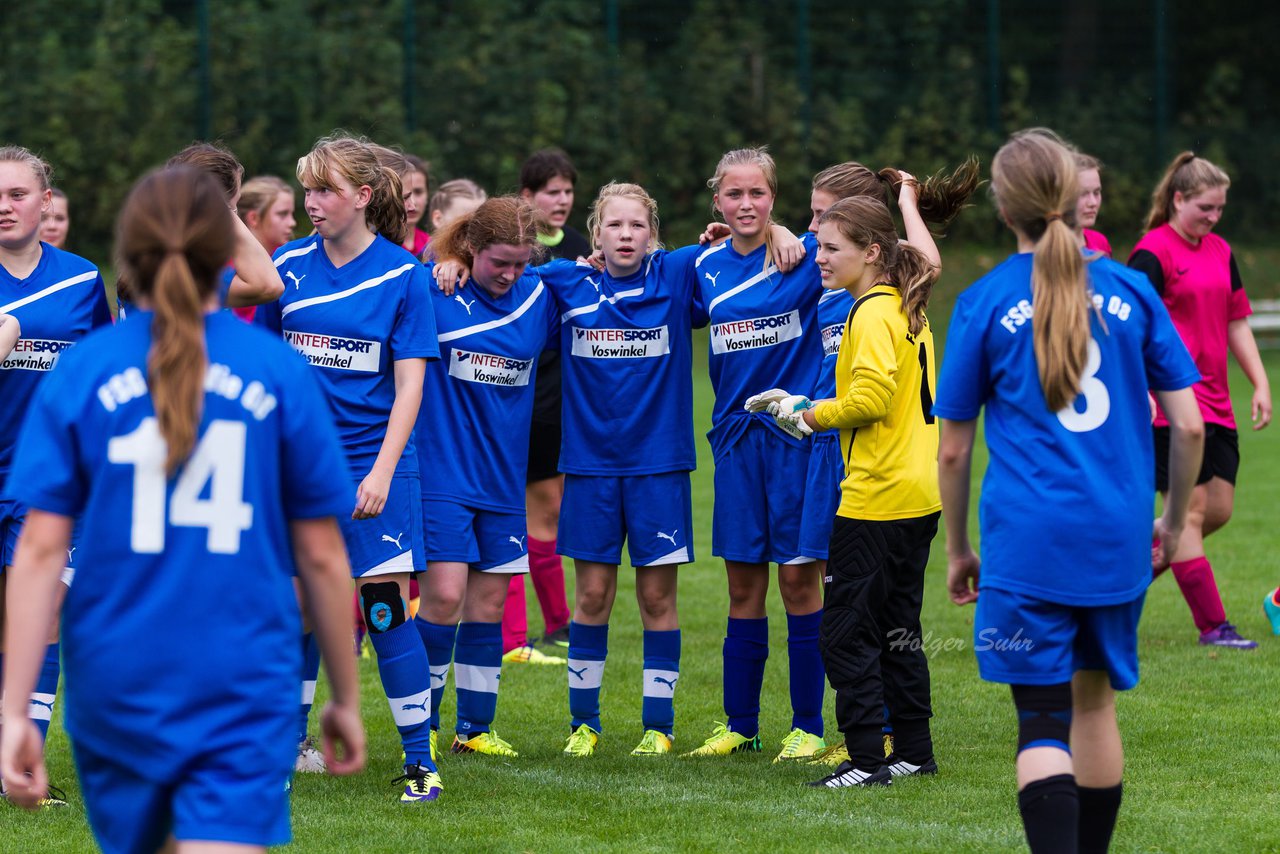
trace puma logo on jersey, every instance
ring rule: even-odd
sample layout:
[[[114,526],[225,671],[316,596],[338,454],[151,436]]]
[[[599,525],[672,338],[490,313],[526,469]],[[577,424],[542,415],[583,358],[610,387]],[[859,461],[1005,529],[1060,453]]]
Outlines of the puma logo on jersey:
[[[653,682],[667,685],[674,692],[676,685],[678,681],[678,677],[672,679],[668,679],[658,676],[653,676]]]
[[[678,533],[678,528],[670,534],[667,534],[660,531],[656,532],[657,537],[669,540],[674,548],[677,544],[674,535]]]
[[[469,303],[463,299],[461,295],[455,295],[455,301],[462,305],[467,311],[470,317],[472,313],[471,307],[476,302],[473,300]]]
[[[584,667],[579,670],[576,670],[569,666],[566,670],[581,681],[585,681],[585,677],[584,675],[588,668]]]
[[[380,537],[382,541],[392,543],[398,548],[402,548],[400,541],[403,535],[402,531],[397,537],[393,538],[390,535],[384,534]]]
[[[586,277],[586,281],[591,284],[598,294],[600,290],[600,286],[598,280],[593,280],[590,276]]]
[[[406,711],[414,709],[421,709],[424,713],[428,711],[427,706],[430,701],[429,696],[428,698],[419,703],[408,703],[402,704],[401,711]]]
[[[300,277],[296,276],[292,271],[286,271],[285,276],[293,281],[296,291],[300,288],[301,279],[306,278],[306,274],[304,274]]]
[[[42,706],[52,711],[53,709],[54,701],[45,702],[32,697],[29,704]]]
[[[712,288],[717,287],[717,280],[719,276],[724,271],[718,271],[714,276],[709,273],[704,273],[704,278],[711,282]]]
[[[514,544],[522,551],[524,550],[524,541],[525,537],[518,538],[514,536],[509,536],[508,541]]]

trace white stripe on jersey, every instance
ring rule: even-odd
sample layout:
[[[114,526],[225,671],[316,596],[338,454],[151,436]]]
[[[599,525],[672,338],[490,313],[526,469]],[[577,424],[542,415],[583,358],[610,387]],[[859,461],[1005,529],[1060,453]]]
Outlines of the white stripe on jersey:
[[[396,726],[401,727],[412,726],[426,722],[430,716],[430,707],[431,691],[428,686],[428,689],[410,696],[394,698],[387,698]]]
[[[772,263],[764,270],[731,289],[719,295],[709,303],[706,310],[708,315],[714,310],[717,305],[766,279],[773,274],[778,272],[778,268]]]
[[[277,268],[286,261],[293,258],[309,254],[317,249],[319,245],[318,241],[312,243],[304,247],[288,251],[275,259],[274,264]]]
[[[695,269],[700,266],[703,260],[716,252],[720,251],[729,246],[730,242],[728,239],[715,246],[711,247],[699,254],[695,262]]]
[[[669,699],[673,698],[675,689],[679,676],[679,671],[657,669],[643,669],[643,681],[642,696],[647,697]]]
[[[501,667],[473,665],[454,662],[454,674],[455,688],[460,691],[465,690],[479,693],[498,694]]]
[[[53,284],[41,290],[0,307],[0,314],[8,314],[13,310],[40,300],[52,294],[81,283],[95,281],[99,274],[96,269],[61,281]]]
[[[376,287],[390,280],[398,277],[420,265],[415,262],[405,264],[374,278],[366,280],[351,288],[332,294],[305,299],[295,302],[283,307],[281,317],[286,316],[297,310],[315,305],[323,304],[344,299],[356,293]]]
[[[560,320],[564,323],[575,317],[596,312],[604,303],[615,304],[619,300],[643,295],[645,288],[641,287],[626,291],[621,291],[610,297],[600,295],[597,303],[572,309],[562,315]]]
[[[819,299],[819,304],[838,297],[848,292],[843,289],[830,289],[823,292]]]
[[[570,658],[567,663],[568,683],[570,688],[587,689],[597,689],[601,687],[605,661],[583,660]]]
[[[546,289],[540,279],[538,285],[517,309],[504,317],[484,322],[449,332],[440,333],[438,337],[439,342],[444,343],[464,337],[504,326],[516,321],[532,307]]]

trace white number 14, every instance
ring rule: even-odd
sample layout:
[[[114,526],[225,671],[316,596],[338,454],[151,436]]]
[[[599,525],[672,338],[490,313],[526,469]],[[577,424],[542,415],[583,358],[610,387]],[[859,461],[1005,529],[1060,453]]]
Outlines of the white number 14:
[[[207,550],[217,554],[238,554],[240,547],[241,533],[252,526],[253,506],[243,501],[246,425],[239,421],[213,420],[190,458],[181,468],[168,509],[168,522],[179,527],[202,527],[207,529]],[[131,433],[113,438],[108,442],[108,460],[113,463],[134,466],[133,485],[131,547],[136,554],[157,554],[165,548],[166,445],[155,418],[147,418]],[[200,497],[207,483],[210,487],[207,500]]]

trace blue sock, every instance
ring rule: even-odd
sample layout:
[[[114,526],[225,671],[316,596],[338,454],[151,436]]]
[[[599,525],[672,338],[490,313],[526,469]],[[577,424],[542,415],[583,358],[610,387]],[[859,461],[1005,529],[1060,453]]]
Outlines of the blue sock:
[[[825,683],[825,672],[819,646],[819,628],[824,612],[820,609],[814,613],[805,615],[787,615],[788,631],[789,678],[791,703],[793,711],[792,727],[820,736],[824,733],[822,709]]]
[[[60,672],[59,643],[48,644],[45,658],[36,685],[35,690],[30,699],[29,713],[40,732],[42,740],[46,740],[53,712]]]
[[[378,657],[378,665],[382,683],[404,748],[406,765],[418,764],[429,770],[437,770],[430,754],[430,672],[426,654],[421,638],[413,625],[406,622],[385,632],[371,632],[370,638]]]
[[[581,624],[573,620],[570,625],[567,677],[569,686],[569,702],[573,729],[585,724],[597,732],[602,732],[599,695],[607,651],[608,625],[597,626]]]
[[[454,676],[457,696],[457,733],[465,737],[489,731],[496,712],[502,657],[502,640],[501,623],[462,622],[458,628]]]
[[[298,741],[301,742],[307,738],[309,715],[313,704],[320,665],[320,650],[313,632],[307,632],[302,635],[302,649],[303,653],[301,698]]]
[[[893,727],[890,721],[891,721],[890,710],[886,703],[884,707],[884,724],[881,731],[885,734],[893,734]]]
[[[665,631],[643,631],[643,660],[642,721],[645,730],[654,729],[669,736],[673,735],[674,717],[674,692],[679,676],[679,664],[681,652],[681,631],[677,629]]]
[[[758,735],[759,727],[760,696],[763,682],[765,665],[768,655],[768,618],[741,619],[729,617],[723,651],[724,666],[723,677],[724,704],[730,730],[748,736]]]
[[[439,729],[439,711],[450,666],[453,659],[458,626],[430,623],[419,615],[414,621],[426,649],[430,668],[432,693],[431,702],[430,725],[432,729]]]

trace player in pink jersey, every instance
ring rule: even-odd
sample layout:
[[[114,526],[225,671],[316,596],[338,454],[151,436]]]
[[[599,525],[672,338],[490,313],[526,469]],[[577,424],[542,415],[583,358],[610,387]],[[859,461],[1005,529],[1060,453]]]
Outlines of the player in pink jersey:
[[[1112,253],[1111,246],[1106,236],[1092,228],[1096,223],[1102,200],[1102,192],[1100,176],[1101,164],[1098,159],[1086,154],[1077,152],[1076,157],[1080,190],[1076,211],[1076,222],[1081,231],[1082,243],[1085,249],[1111,257]]]
[[[1228,351],[1234,356],[1254,388],[1250,409],[1254,431],[1268,426],[1273,415],[1270,388],[1247,317],[1252,312],[1229,244],[1213,232],[1225,206],[1230,179],[1222,169],[1188,151],[1175,157],[1154,193],[1145,233],[1129,258],[1129,266],[1146,274],[1160,295],[1204,379],[1193,387],[1206,425],[1204,457],[1188,514],[1186,529],[1173,557],[1172,570],[1200,632],[1200,644],[1252,650],[1257,643],[1241,637],[1226,617],[1214,574],[1204,550],[1204,538],[1227,523],[1233,510],[1236,475],[1239,467],[1238,436],[1227,383]],[[1156,486],[1164,494],[1168,489],[1168,470],[1159,461],[1168,457],[1169,427],[1163,412],[1158,410],[1153,423],[1157,450]]]

